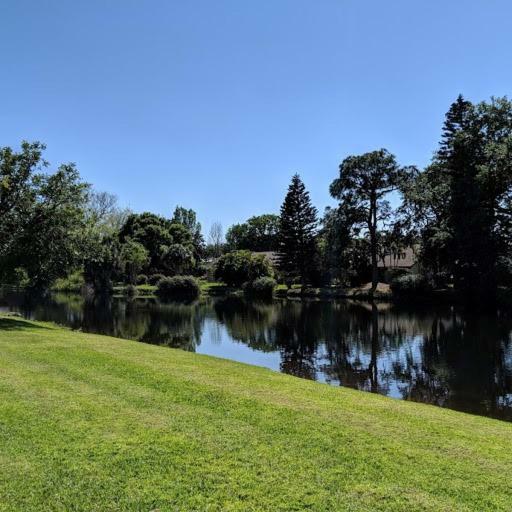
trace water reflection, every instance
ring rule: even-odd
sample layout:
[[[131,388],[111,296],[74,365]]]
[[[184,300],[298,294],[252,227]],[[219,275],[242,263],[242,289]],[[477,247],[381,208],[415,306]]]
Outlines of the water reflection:
[[[250,301],[235,297],[208,299],[190,304],[162,304],[149,299],[126,300],[122,299],[85,300],[81,296],[58,294],[46,299],[32,300],[19,294],[5,293],[0,308],[18,311],[28,317],[52,321],[79,329],[215,355],[262,365],[301,377],[383,394],[399,398],[424,402],[474,413],[512,420],[512,353],[511,342],[512,322],[510,316],[498,313],[492,316],[465,315],[449,307],[412,309],[386,304],[276,300],[268,302]]]

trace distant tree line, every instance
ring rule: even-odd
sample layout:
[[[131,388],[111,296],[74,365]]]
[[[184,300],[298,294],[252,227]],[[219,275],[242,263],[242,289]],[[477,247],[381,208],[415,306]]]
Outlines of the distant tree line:
[[[512,103],[506,98],[494,98],[474,105],[460,95],[447,112],[439,146],[426,169],[399,165],[395,156],[383,149],[345,157],[328,189],[338,205],[326,209],[321,219],[299,175],[293,176],[279,213],[258,215],[228,228],[224,238],[221,223],[213,222],[206,244],[195,211],[178,206],[169,218],[152,213],[134,213],[119,207],[115,196],[94,190],[82,181],[74,164],[61,165],[53,172],[47,171],[49,165],[43,158],[44,144],[23,142],[19,151],[6,147],[0,149],[0,282],[21,283],[38,288],[48,287],[57,279],[79,271],[87,284],[98,290],[110,290],[115,282],[130,284],[153,282],[159,277],[188,275],[214,277],[235,286],[258,279],[276,279],[288,285],[317,286],[338,285],[350,287],[370,281],[373,292],[380,278],[378,262],[388,251],[400,252],[406,247],[414,247],[418,258],[416,276],[406,276],[401,285],[413,289],[419,283],[435,287],[451,286],[464,296],[493,301],[499,287],[512,287]],[[250,253],[273,253],[273,269],[268,260]]]

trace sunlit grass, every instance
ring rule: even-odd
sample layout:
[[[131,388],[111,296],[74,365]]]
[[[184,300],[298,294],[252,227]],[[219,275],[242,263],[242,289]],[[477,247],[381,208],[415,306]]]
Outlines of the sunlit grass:
[[[300,510],[474,511],[511,509],[512,424],[302,380],[255,367],[166,348],[72,331],[16,319],[0,320],[0,511],[71,510],[203,511]]]

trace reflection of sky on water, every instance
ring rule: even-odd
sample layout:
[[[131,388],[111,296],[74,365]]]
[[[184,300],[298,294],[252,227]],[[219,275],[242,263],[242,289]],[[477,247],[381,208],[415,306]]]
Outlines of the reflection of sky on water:
[[[240,362],[268,368],[279,371],[280,365],[280,355],[278,351],[272,352],[263,352],[255,350],[242,343],[236,343],[229,334],[227,328],[210,319],[206,319],[201,342],[196,349],[197,353],[230,359]]]

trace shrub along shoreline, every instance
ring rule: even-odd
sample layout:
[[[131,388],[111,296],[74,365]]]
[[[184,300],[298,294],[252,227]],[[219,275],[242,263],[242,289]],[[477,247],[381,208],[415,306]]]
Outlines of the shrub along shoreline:
[[[261,296],[266,297],[274,296],[278,298],[305,299],[317,298],[322,299],[342,299],[363,300],[396,301],[404,300],[400,297],[394,296],[390,286],[384,283],[380,283],[372,297],[369,284],[350,288],[340,286],[306,287],[295,285],[289,288],[282,284],[270,284],[271,278],[260,278],[265,281],[265,287]],[[199,290],[199,296],[216,296],[246,293],[249,297],[253,296],[251,286],[246,287],[240,286],[233,287],[221,282],[197,279]],[[143,298],[157,298],[157,286],[150,284],[139,284],[137,285],[117,285],[112,288],[113,295],[119,297],[128,295],[128,289],[135,291],[134,295]],[[407,301],[456,300],[457,296],[452,289],[431,290],[428,294],[407,296]],[[76,293],[81,293],[81,287],[67,287],[60,286],[51,288],[53,292]],[[269,293],[272,285],[274,293]]]
[[[51,325],[4,317],[0,319],[0,456],[2,466],[0,510],[19,511],[48,509],[49,505],[56,510],[273,510],[378,510],[383,511],[438,510],[510,510],[512,491],[510,484],[512,425],[505,422],[299,379],[260,368],[207,356],[103,336],[74,332]]]
[[[379,282],[372,296],[370,282],[360,286],[348,287],[334,285],[317,287],[309,286],[277,284],[272,277],[272,273],[265,270],[262,275],[251,280],[249,275],[244,275],[237,281],[228,285],[220,279],[215,281],[189,276],[176,276],[172,278],[157,274],[138,285],[115,285],[112,291],[115,296],[138,296],[146,298],[158,296],[158,280],[167,279],[193,281],[197,283],[198,289],[194,297],[204,296],[235,295],[245,294],[249,297],[269,298],[273,296],[280,298],[301,299],[337,299],[368,300],[415,303],[447,302],[468,304],[468,298],[445,283],[439,283],[422,275],[406,272],[392,279],[390,284]],[[52,291],[78,293],[83,290],[84,283],[76,274],[69,279],[57,281]],[[512,302],[512,288],[498,287],[496,306],[509,306]],[[238,254],[251,258],[249,251],[238,251]],[[232,253],[227,260],[233,257]],[[259,265],[261,260],[257,260]],[[164,294],[159,297],[164,298]]]

